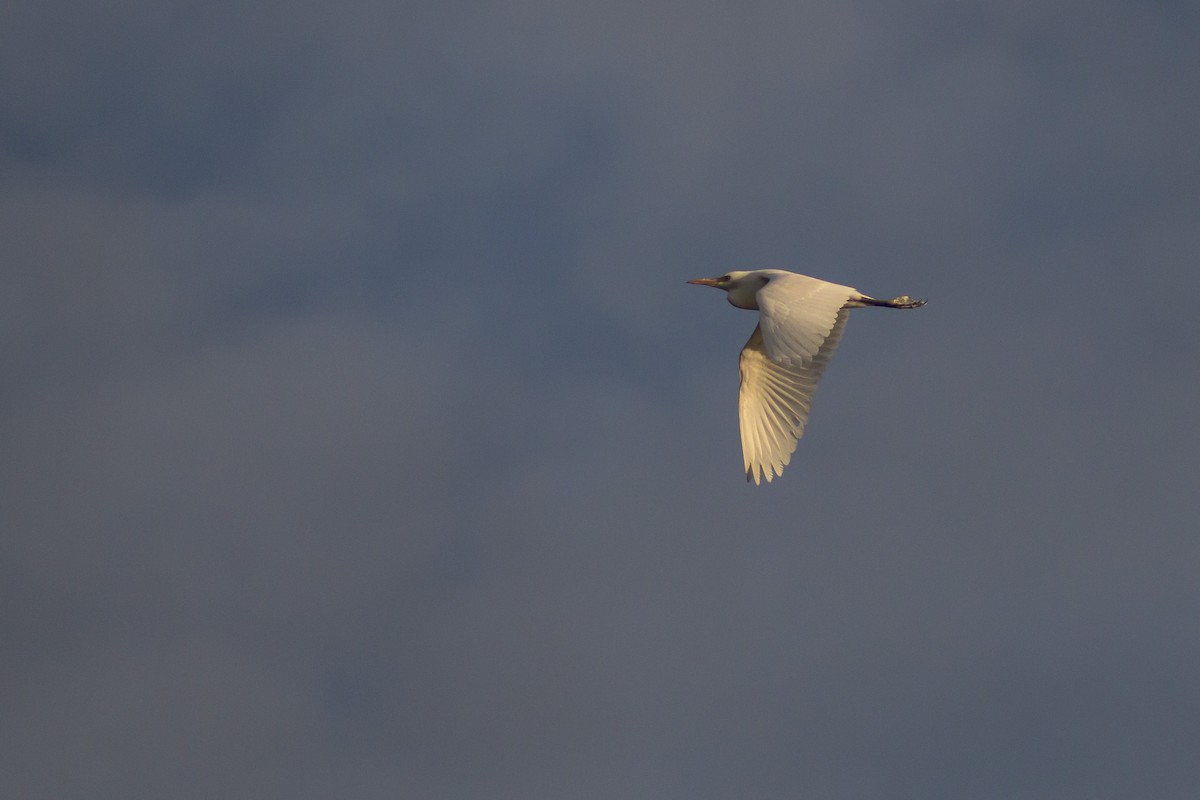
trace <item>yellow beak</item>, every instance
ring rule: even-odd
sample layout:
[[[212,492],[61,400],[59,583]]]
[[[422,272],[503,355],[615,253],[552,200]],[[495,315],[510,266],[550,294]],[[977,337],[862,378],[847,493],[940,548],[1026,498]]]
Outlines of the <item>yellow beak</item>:
[[[719,280],[715,278],[702,278],[689,280],[686,283],[706,286],[716,286],[719,284]]]

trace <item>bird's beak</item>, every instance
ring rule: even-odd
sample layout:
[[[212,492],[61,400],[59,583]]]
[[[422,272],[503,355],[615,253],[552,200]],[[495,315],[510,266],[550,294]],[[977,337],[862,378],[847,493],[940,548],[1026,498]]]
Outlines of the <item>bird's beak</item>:
[[[686,283],[697,285],[708,286],[717,286],[719,283],[718,279],[714,278],[702,278],[689,280]]]

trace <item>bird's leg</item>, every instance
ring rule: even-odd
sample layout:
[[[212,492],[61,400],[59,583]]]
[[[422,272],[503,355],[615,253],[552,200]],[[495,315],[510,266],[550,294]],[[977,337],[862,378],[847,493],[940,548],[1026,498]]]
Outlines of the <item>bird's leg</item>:
[[[885,300],[881,300],[865,296],[858,298],[857,302],[863,306],[873,306],[903,309],[907,309],[918,308],[926,304],[926,300],[914,300],[910,297],[906,295],[896,297]],[[854,305],[853,301],[847,305]]]

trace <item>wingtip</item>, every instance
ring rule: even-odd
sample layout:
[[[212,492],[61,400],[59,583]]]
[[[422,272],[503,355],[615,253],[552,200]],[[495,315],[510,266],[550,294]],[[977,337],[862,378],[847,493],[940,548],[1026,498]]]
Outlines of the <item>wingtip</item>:
[[[781,469],[777,472],[771,468],[760,465],[755,465],[747,468],[746,475],[746,479],[747,483],[753,481],[756,486],[761,485],[763,481],[769,484],[777,474],[781,475]]]

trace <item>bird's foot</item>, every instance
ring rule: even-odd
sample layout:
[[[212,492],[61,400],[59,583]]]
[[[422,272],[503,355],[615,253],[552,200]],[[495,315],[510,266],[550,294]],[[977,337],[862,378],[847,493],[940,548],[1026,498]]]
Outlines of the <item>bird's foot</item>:
[[[905,309],[918,308],[926,304],[926,300],[913,300],[910,296],[902,295],[885,301],[888,306],[900,309]]]

